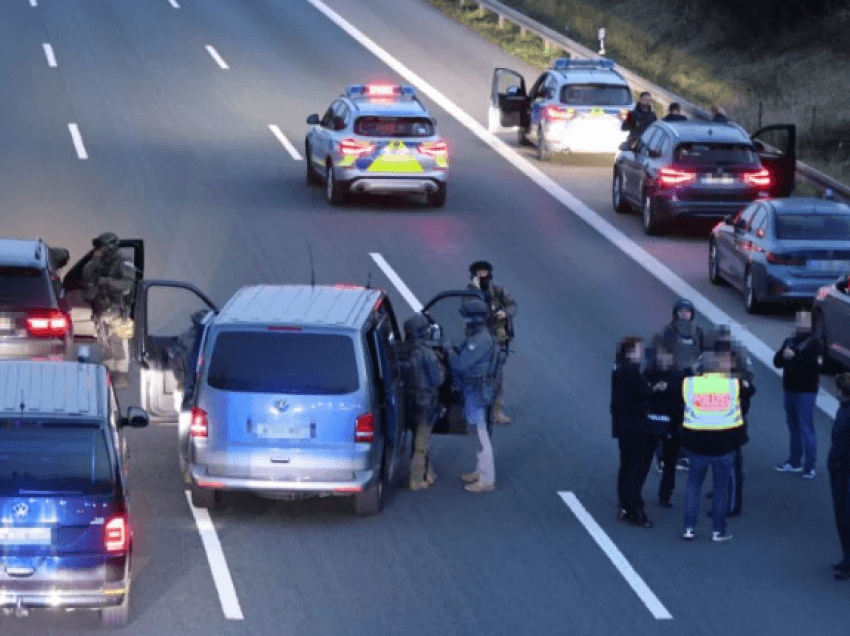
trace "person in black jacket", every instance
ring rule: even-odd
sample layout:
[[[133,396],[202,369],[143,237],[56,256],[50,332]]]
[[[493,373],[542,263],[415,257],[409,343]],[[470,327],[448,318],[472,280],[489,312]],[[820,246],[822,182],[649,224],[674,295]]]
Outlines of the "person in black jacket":
[[[775,355],[773,361],[775,368],[783,368],[783,386],[785,394],[784,402],[787,422],[790,434],[790,451],[788,459],[775,467],[778,472],[802,473],[803,478],[811,479],[815,477],[816,449],[816,435],[813,422],[815,401],[818,389],[820,369],[823,361],[822,347],[819,339],[811,332],[811,313],[807,311],[798,311],[796,318],[796,333],[791,337],[786,339]],[[805,463],[800,463],[805,449]]]
[[[620,453],[620,463],[617,482],[619,505],[618,519],[646,528],[651,528],[653,524],[646,516],[641,491],[650,467],[657,439],[651,435],[647,419],[650,394],[666,389],[666,383],[660,382],[652,388],[640,370],[643,357],[643,339],[631,336],[621,341],[618,347],[615,366],[612,375],[611,403],[612,425],[612,436],[618,440]]]
[[[838,533],[844,557],[833,566],[836,580],[850,580],[850,373],[844,373],[834,378],[840,402],[836,415],[832,431],[832,443],[829,453],[827,463],[833,500],[833,505]]]
[[[675,368],[673,348],[669,345],[661,342],[656,345],[652,354],[648,356],[649,364],[645,376],[651,385],[662,382],[666,383],[666,389],[652,393],[649,400],[649,426],[656,439],[660,439],[661,451],[662,476],[658,492],[660,505],[665,508],[672,508],[671,499],[675,486],[676,462],[679,454],[681,429],[684,405],[682,391],[682,373]]]
[[[650,92],[645,91],[640,94],[639,101],[633,110],[629,112],[627,117],[621,126],[621,130],[629,131],[628,144],[634,147],[635,143],[651,124],[657,120],[655,113],[652,106],[653,102]]]
[[[681,114],[681,105],[677,102],[671,102],[668,108],[668,114],[661,121],[687,121],[687,117]]]

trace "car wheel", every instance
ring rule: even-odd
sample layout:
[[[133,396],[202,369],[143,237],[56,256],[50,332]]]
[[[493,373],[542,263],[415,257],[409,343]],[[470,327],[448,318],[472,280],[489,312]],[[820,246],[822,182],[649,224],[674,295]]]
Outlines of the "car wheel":
[[[654,235],[659,233],[659,224],[656,216],[654,203],[652,198],[649,194],[645,192],[643,198],[641,213],[643,226],[645,234],[650,235]]]
[[[383,450],[379,477],[369,490],[354,494],[354,508],[357,516],[370,516],[377,515],[382,510],[384,501],[384,490],[386,478],[386,462],[388,461],[386,448]]]
[[[615,212],[622,214],[629,211],[629,206],[623,194],[624,179],[622,173],[617,172],[612,183],[612,201]]]
[[[719,262],[719,256],[716,243],[712,241],[709,245],[709,258],[708,263],[709,275],[709,279],[712,284],[719,285],[723,283],[723,280],[720,273]]]
[[[747,268],[745,276],[744,293],[744,301],[746,311],[751,314],[756,313],[759,309],[761,304],[758,298],[755,286],[754,276],[751,269]]]
[[[335,178],[335,172],[331,163],[328,163],[326,170],[325,195],[326,201],[332,205],[339,205],[343,203],[345,198],[342,189],[342,185],[337,182]]]
[[[101,623],[104,627],[111,628],[120,628],[125,627],[129,624],[130,610],[130,585],[129,582],[121,605],[107,607],[100,610]]]
[[[306,168],[307,174],[306,176],[308,185],[318,185],[321,181],[320,177],[313,166],[311,148],[310,144],[306,142],[305,153]]]
[[[222,494],[220,490],[209,488],[200,488],[194,484],[190,484],[190,492],[192,505],[196,508],[211,509],[215,508],[220,501]]]
[[[539,161],[549,161],[551,158],[551,153],[549,149],[546,141],[543,135],[542,127],[538,128],[537,143],[537,157]]]
[[[430,192],[426,194],[427,205],[431,207],[436,207],[440,208],[444,206],[447,198],[447,185],[444,183],[439,183],[437,192]]]

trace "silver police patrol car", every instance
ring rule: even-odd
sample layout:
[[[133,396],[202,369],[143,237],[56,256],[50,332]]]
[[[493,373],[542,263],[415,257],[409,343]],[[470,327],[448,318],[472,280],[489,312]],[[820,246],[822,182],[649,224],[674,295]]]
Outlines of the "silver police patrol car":
[[[588,153],[617,153],[620,145],[627,139],[628,133],[621,130],[622,123],[635,105],[632,93],[624,77],[615,70],[613,61],[606,59],[576,59],[558,58],[538,79],[527,94],[523,76],[510,69],[500,68],[494,69],[488,122],[490,132],[517,131],[520,145],[531,142],[536,146],[538,159],[549,160],[553,152]]]
[[[435,120],[416,96],[413,87],[387,84],[350,85],[345,93],[335,100],[321,119],[316,113],[307,118],[310,128],[306,136],[307,182],[312,185],[324,181],[326,201],[334,205],[342,204],[349,193],[424,194],[430,206],[441,207],[445,204],[448,169],[448,152],[446,142],[437,133]]]

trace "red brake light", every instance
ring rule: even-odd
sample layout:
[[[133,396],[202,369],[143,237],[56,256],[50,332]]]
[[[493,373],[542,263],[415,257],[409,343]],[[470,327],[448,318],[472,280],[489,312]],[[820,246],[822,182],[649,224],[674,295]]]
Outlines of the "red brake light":
[[[819,288],[816,294],[816,300],[822,300],[824,299],[828,296],[830,289],[829,285],[828,286],[824,287]]]
[[[426,142],[419,144],[418,151],[422,154],[433,158],[442,157],[448,157],[447,143],[441,139],[434,142]]]
[[[674,187],[686,185],[696,180],[696,173],[685,171],[670,167],[660,168],[658,180],[659,184],[663,187]]]
[[[575,116],[575,109],[571,108],[562,108],[557,106],[549,105],[544,108],[543,116],[546,121],[563,121],[571,119]]]
[[[749,185],[758,188],[769,188],[772,183],[772,179],[770,173],[767,169],[763,168],[761,170],[754,172],[748,172],[741,175],[743,180]]]
[[[364,289],[361,285],[337,283],[333,286],[337,289]]]
[[[391,97],[401,93],[401,88],[396,85],[390,85],[375,84],[371,85],[366,85],[365,94],[369,96],[384,97]]]
[[[629,110],[625,109],[621,109],[619,112],[619,118],[624,121],[627,119]]]
[[[42,312],[31,312],[26,320],[27,330],[29,334],[35,337],[63,337],[68,333],[70,326],[70,320],[68,316],[60,311],[56,310]]]
[[[374,418],[371,413],[367,413],[358,417],[356,421],[355,432],[355,442],[374,442]]]
[[[202,409],[198,407],[194,407],[191,409],[190,430],[190,436],[204,438],[208,437],[208,417],[206,412]]]
[[[104,546],[107,552],[114,553],[126,552],[129,548],[129,544],[130,534],[127,519],[125,515],[118,515],[111,518],[105,525]]]
[[[347,138],[340,141],[339,146],[340,153],[344,155],[354,155],[358,156],[364,154],[368,154],[374,151],[375,147],[375,143],[367,142],[352,138]]]
[[[770,252],[766,252],[766,258],[769,263],[784,265],[805,265],[805,259],[801,257],[797,257],[786,254],[781,254]]]

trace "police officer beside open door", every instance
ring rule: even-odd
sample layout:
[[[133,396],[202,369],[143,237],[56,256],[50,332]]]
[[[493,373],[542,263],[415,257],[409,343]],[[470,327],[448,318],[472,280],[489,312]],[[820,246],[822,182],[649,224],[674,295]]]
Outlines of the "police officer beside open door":
[[[506,358],[510,343],[514,336],[513,319],[517,310],[517,304],[501,285],[494,283],[492,279],[493,265],[484,260],[471,263],[469,270],[472,278],[468,288],[481,291],[485,294],[492,313],[491,317],[490,330]],[[502,392],[502,366],[500,366],[496,384],[496,394],[492,418],[495,424],[511,424],[511,419],[504,411]]]

